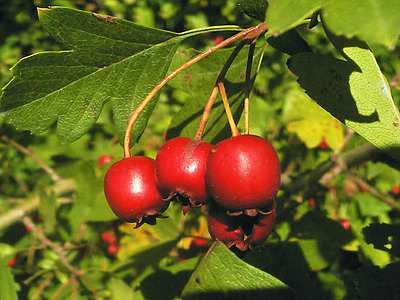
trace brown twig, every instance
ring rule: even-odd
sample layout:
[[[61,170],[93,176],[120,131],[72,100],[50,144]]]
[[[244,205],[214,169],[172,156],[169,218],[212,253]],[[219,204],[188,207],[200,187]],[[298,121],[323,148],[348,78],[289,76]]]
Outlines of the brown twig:
[[[228,120],[229,125],[230,125],[232,136],[238,136],[240,133],[235,123],[232,112],[230,108],[229,102],[227,97],[225,87],[223,82],[218,82],[217,84],[223,103]]]
[[[31,299],[33,300],[37,300],[42,298],[43,299],[42,295],[45,288],[49,286],[50,285],[53,278],[54,278],[54,273],[53,275],[52,273],[47,276],[46,277],[37,287]]]
[[[54,170],[42,160],[38,157],[35,154],[32,150],[22,145],[11,139],[5,135],[1,135],[0,139],[6,143],[13,147],[17,150],[23,153],[28,156],[37,163],[39,167],[43,169],[51,178],[52,180],[56,182],[62,179],[61,178]]]
[[[392,208],[400,211],[400,203],[388,194],[384,194],[379,191],[370,185],[364,180],[352,174],[349,174],[348,177],[352,180],[363,190],[379,199],[388,205]]]
[[[22,220],[25,226],[31,229],[33,231],[31,231],[34,237],[38,239],[42,244],[50,248],[56,253],[58,254],[60,262],[66,267],[66,269],[76,276],[81,276],[84,272],[72,266],[66,256],[65,250],[59,245],[48,239],[41,228],[37,227],[31,219],[30,217],[26,216],[22,218]]]
[[[130,145],[132,130],[134,125],[140,114],[153,98],[168,82],[174,78],[183,71],[196,63],[212,54],[218,50],[227,46],[239,40],[243,40],[250,41],[257,38],[260,35],[267,30],[267,26],[264,22],[256,26],[251,27],[223,41],[217,45],[199,54],[191,59],[187,62],[176,69],[159,82],[148,94],[144,99],[135,109],[132,113],[128,121],[127,127],[125,132],[124,143],[124,157],[130,157]]]

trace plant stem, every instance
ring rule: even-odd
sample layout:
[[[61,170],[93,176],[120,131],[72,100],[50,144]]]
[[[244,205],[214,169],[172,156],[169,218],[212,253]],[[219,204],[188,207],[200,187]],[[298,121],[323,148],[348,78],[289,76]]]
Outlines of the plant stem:
[[[260,23],[259,25],[249,28],[223,41],[217,45],[199,54],[191,59],[187,62],[176,69],[159,82],[149,93],[139,105],[135,109],[132,113],[128,121],[124,139],[124,157],[126,158],[130,157],[130,146],[132,130],[134,125],[140,114],[144,109],[161,89],[163,87],[180,73],[194,64],[207,57],[215,52],[220,49],[232,43],[242,39],[250,41],[257,38],[261,34],[267,30],[267,25],[264,23]]]
[[[247,64],[246,67],[246,93],[244,101],[244,116],[245,130],[245,134],[249,134],[249,99],[250,93],[252,86],[251,75],[253,60],[255,49],[255,42],[253,42],[249,47]]]
[[[223,103],[228,120],[231,130],[232,136],[237,136],[240,134],[238,129],[235,123],[232,112],[230,108],[229,102],[227,97],[225,89],[224,84],[223,82],[219,82],[217,83],[219,91],[220,92]]]
[[[218,75],[216,83],[213,88],[208,100],[207,100],[199,126],[194,138],[196,140],[200,140],[203,134],[214,104],[218,94],[218,82],[223,81],[225,77],[227,72],[240,51],[247,42],[242,40],[235,48],[225,63],[219,75]]]

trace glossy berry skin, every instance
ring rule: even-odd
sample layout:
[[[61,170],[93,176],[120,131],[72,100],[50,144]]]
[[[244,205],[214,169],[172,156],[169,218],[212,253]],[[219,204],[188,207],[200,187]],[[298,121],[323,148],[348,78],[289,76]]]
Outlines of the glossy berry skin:
[[[199,206],[205,203],[208,196],[205,181],[206,164],[208,156],[211,150],[212,146],[204,141],[197,141],[184,137],[177,137],[166,142],[161,148],[158,153],[155,161],[155,165],[157,184],[164,198],[170,198],[176,195],[182,196],[188,200],[190,206]]]
[[[236,217],[229,216],[222,211],[223,210],[210,209],[208,216],[208,228],[210,235],[214,240],[218,240],[224,243],[229,248],[234,246],[242,250],[247,250],[247,245],[244,241],[245,236],[243,230],[240,226],[240,223],[236,222],[240,219]]]
[[[264,139],[260,137],[252,135],[240,135],[222,141],[216,145],[209,155],[207,165],[206,180],[210,196],[212,196],[219,205],[229,210],[240,210],[266,207],[272,202],[279,188],[280,182],[280,169],[278,156],[270,143]]]
[[[339,219],[339,222],[343,229],[346,231],[350,230],[351,226],[351,224],[349,220],[345,219]]]
[[[265,215],[259,214],[254,222],[252,230],[249,236],[247,237],[246,241],[250,246],[258,245],[264,242],[268,236],[269,236],[273,229],[273,227],[275,223],[276,214],[276,210],[277,209],[273,208],[270,213],[269,213]]]
[[[107,248],[107,252],[111,255],[116,255],[118,252],[118,245],[116,244],[110,244]]]
[[[136,222],[140,224],[143,218],[149,217],[149,222],[152,217],[157,216],[166,209],[168,202],[164,201],[160,193],[157,188],[155,179],[154,160],[143,156],[135,156],[128,158],[122,159],[111,166],[107,172],[104,179],[104,192],[109,205],[115,214],[122,219],[128,222]]]
[[[8,268],[9,266],[10,268],[14,266],[15,265],[17,261],[16,257],[14,257],[10,259],[7,261]]]
[[[97,160],[99,168],[100,167],[101,167],[107,164],[112,162],[113,161],[113,157],[109,155],[102,155],[100,156],[99,156]]]

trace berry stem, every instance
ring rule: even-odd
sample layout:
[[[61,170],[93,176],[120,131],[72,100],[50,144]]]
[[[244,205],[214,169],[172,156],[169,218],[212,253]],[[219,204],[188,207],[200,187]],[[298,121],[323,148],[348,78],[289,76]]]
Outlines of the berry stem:
[[[130,157],[130,149],[131,135],[133,127],[137,120],[140,114],[144,109],[161,89],[163,87],[180,73],[194,64],[207,57],[215,52],[220,49],[232,43],[243,39],[249,41],[256,39],[261,34],[267,30],[267,25],[264,23],[260,23],[259,25],[246,29],[227,39],[215,46],[210,48],[194,57],[187,62],[176,69],[159,82],[148,94],[144,99],[135,109],[130,116],[127,126],[124,139],[124,157],[126,158]]]
[[[231,130],[232,136],[236,136],[240,135],[240,133],[235,123],[231,109],[229,103],[226,93],[225,87],[223,82],[219,82],[217,83],[219,91],[220,92],[223,103],[228,120]]]
[[[225,63],[219,75],[218,75],[216,83],[213,88],[208,100],[207,100],[199,126],[194,138],[196,140],[201,140],[203,134],[209,118],[213,106],[217,97],[218,93],[218,82],[223,81],[225,77],[227,72],[240,51],[246,43],[246,41],[241,41],[235,48]]]
[[[249,47],[247,63],[246,68],[246,93],[244,101],[244,118],[245,134],[249,134],[249,98],[251,89],[253,84],[252,83],[251,76],[253,60],[255,49],[255,40]]]

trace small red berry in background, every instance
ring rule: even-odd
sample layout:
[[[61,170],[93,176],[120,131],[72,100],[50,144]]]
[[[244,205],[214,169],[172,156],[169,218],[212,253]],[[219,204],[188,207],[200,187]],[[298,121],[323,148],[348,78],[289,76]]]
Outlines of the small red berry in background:
[[[190,249],[195,250],[204,250],[208,249],[209,245],[209,240],[204,238],[193,238],[190,244]]]
[[[25,225],[25,230],[29,233],[33,231],[31,230],[33,230],[31,226],[29,226]]]
[[[391,190],[391,193],[396,196],[400,196],[400,185],[394,185]]]
[[[317,206],[317,202],[315,198],[309,198],[307,202],[309,207],[311,208],[315,208]]]
[[[115,244],[111,244],[107,247],[107,251],[110,255],[114,255],[113,256],[117,254],[118,250],[118,245],[114,243]]]
[[[220,35],[216,35],[213,39],[213,41],[214,45],[218,45],[220,43],[224,40],[224,37]]]
[[[11,258],[10,260],[8,260],[7,264],[10,268],[14,266],[16,263],[16,257]]]
[[[346,219],[339,219],[339,222],[341,226],[342,226],[344,230],[348,231],[350,229],[351,225],[350,221]]]
[[[112,162],[113,161],[113,157],[109,155],[102,155],[100,156],[99,156],[97,160],[98,162],[98,166],[101,167],[107,164]]]
[[[116,244],[117,240],[117,239],[113,231],[106,231],[101,234],[102,241],[103,240],[105,243],[110,244]]]
[[[323,137],[321,140],[320,144],[319,145],[319,149],[324,150],[328,150],[330,148],[325,138]]]

